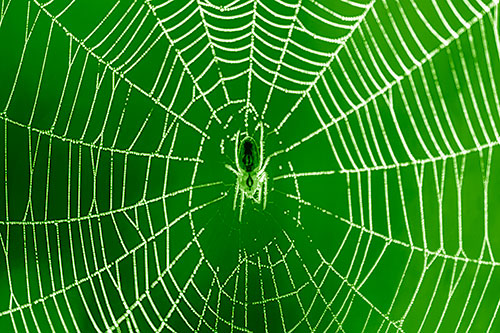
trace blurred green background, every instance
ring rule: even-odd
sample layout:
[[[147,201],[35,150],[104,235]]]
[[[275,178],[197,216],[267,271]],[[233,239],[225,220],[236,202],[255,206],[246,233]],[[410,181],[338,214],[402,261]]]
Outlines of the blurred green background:
[[[500,49],[497,1],[332,1],[306,0],[297,2],[265,1],[48,1],[4,1],[0,13],[0,157],[0,247],[0,327],[2,331],[240,331],[451,332],[499,330],[500,278],[498,268],[500,212],[497,206],[500,186],[498,145]],[[264,157],[272,156],[266,170],[269,180],[266,209],[247,197],[241,224],[233,207],[236,178],[224,165],[234,165],[236,132],[245,132],[260,141],[257,125],[264,124]]]

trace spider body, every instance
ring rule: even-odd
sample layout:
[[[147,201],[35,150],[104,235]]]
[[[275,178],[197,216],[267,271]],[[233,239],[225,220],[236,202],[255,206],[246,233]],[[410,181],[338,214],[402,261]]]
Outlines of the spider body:
[[[239,221],[241,221],[245,198],[248,198],[260,204],[262,201],[264,210],[266,206],[267,190],[267,183],[268,179],[265,170],[270,158],[264,160],[263,156],[264,152],[263,139],[263,127],[261,124],[260,129],[260,141],[259,145],[254,138],[245,133],[242,134],[238,132],[236,135],[235,154],[235,168],[229,165],[225,166],[236,175],[235,196],[233,207],[235,211],[237,205],[238,197],[240,197]],[[241,135],[243,135],[243,139],[239,140]]]

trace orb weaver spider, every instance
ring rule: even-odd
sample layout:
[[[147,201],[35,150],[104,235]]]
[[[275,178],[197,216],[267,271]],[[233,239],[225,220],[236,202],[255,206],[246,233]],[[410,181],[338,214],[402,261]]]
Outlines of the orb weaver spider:
[[[235,160],[236,168],[226,164],[226,168],[236,175],[235,196],[232,210],[236,210],[238,198],[241,191],[241,200],[239,210],[239,221],[241,221],[245,198],[248,198],[259,204],[262,202],[264,210],[266,208],[267,198],[267,193],[268,177],[265,171],[270,159],[268,156],[264,161],[264,148],[263,125],[260,123],[260,143],[258,145],[254,138],[245,133],[243,138],[240,143],[240,132],[238,131],[236,135],[235,152]]]

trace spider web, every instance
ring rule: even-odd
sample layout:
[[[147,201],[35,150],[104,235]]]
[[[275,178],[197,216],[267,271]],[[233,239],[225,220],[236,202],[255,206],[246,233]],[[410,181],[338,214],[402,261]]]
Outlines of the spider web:
[[[148,331],[482,331],[499,329],[498,250],[499,211],[496,207],[500,189],[498,145],[500,51],[498,1],[404,0],[206,1],[22,1],[2,0],[0,14],[0,99],[2,184],[0,218],[0,324],[15,331]],[[240,130],[253,135],[260,122],[265,126],[265,157],[270,156],[267,209],[247,200],[241,225],[232,207],[235,177],[223,166],[234,163],[234,136]]]

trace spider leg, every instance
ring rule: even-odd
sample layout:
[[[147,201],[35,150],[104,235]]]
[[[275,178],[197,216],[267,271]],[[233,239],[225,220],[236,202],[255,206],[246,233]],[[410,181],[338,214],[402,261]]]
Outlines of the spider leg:
[[[236,206],[237,202],[238,194],[240,190],[240,187],[238,182],[235,187],[235,195],[233,205],[233,211],[236,210]]]
[[[231,166],[227,164],[226,163],[225,167],[232,172],[237,175],[238,175],[238,172]]]
[[[267,208],[266,207],[267,201],[268,183],[268,180],[267,175],[264,175],[263,185],[264,189],[263,198],[263,209]]]
[[[262,169],[265,170],[271,158],[271,156],[268,156],[265,161],[263,165]]]
[[[259,204],[261,203],[262,193],[262,186],[260,183],[259,185],[255,190],[253,194],[253,198],[255,203]]]
[[[245,192],[243,191],[241,191],[241,200],[239,216],[239,221],[241,224],[241,220],[244,204]]]
[[[268,156],[262,166],[259,170],[260,170],[257,174],[258,177],[262,177],[261,176],[264,172],[265,174],[265,170],[270,160],[271,156]]]
[[[239,129],[236,134],[235,152],[235,161],[236,167],[238,170],[242,170],[241,169],[238,156],[239,142],[239,140],[240,134]]]
[[[259,169],[262,169],[263,164],[264,150],[264,139],[263,134],[264,136],[263,130],[264,126],[262,122],[260,124],[259,122],[260,130],[260,148],[259,165]]]
[[[259,188],[259,203],[258,201],[259,205],[262,201],[263,190],[263,186],[261,183],[261,186]]]

